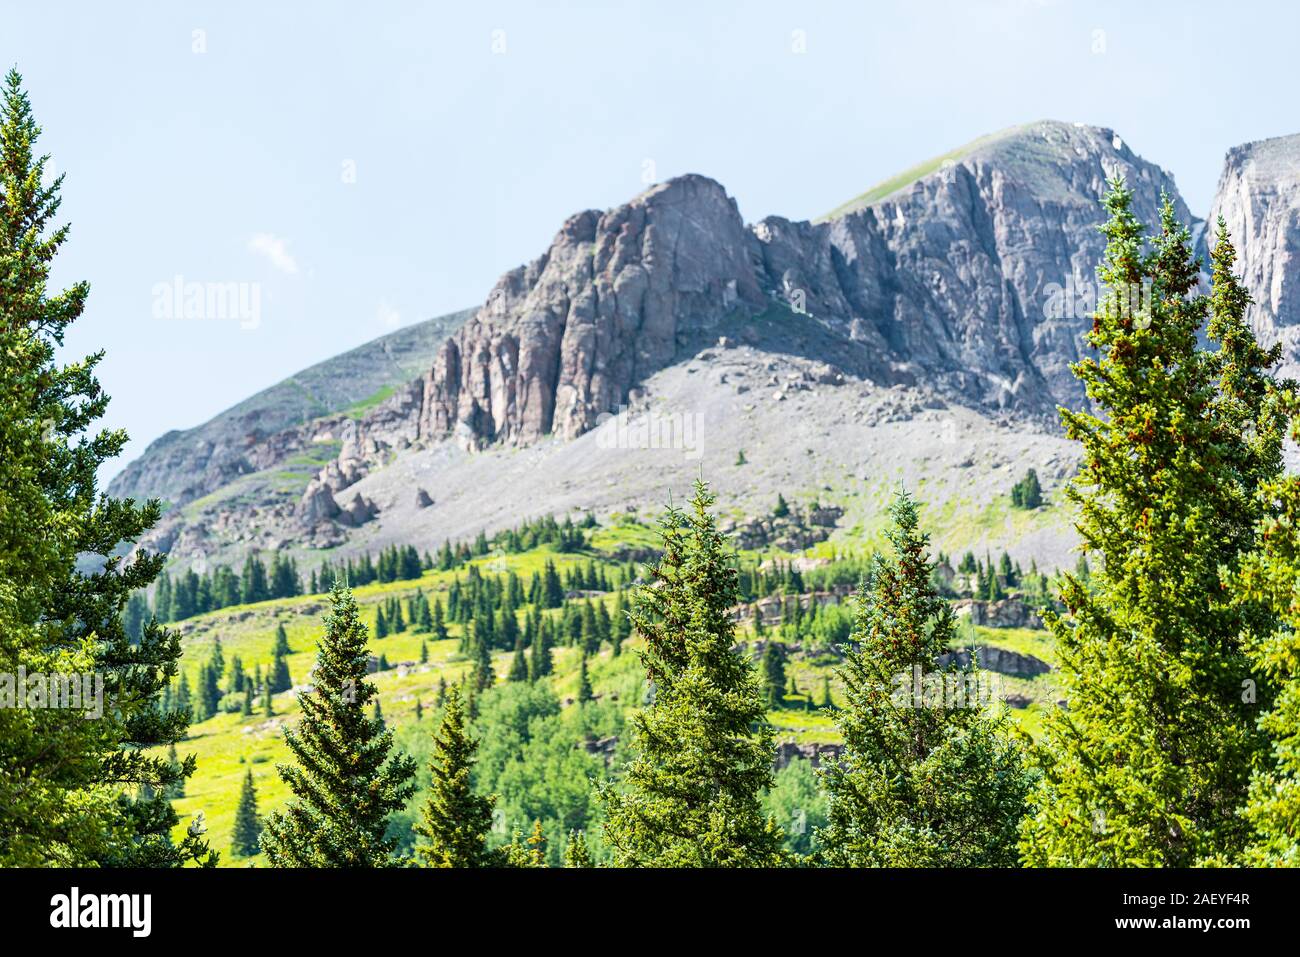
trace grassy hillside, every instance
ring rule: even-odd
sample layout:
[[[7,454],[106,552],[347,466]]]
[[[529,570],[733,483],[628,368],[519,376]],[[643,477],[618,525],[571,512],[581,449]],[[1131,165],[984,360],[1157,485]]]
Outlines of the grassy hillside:
[[[542,808],[528,813],[554,816],[556,823],[597,831],[598,814],[590,799],[588,777],[609,774],[618,759],[596,746],[617,736],[628,714],[642,704],[645,686],[633,638],[616,658],[608,644],[587,662],[595,700],[585,705],[577,703],[581,650],[561,645],[554,649],[554,673],[531,688],[506,682],[514,654],[501,650],[492,657],[498,685],[484,696],[484,707],[511,714],[529,694],[547,699],[537,706],[551,711],[544,733],[534,726],[538,741],[511,738],[492,744],[500,734],[482,719],[477,734],[488,733],[489,745],[501,751],[498,785],[512,810],[500,836],[504,844],[513,829],[528,830],[522,808]],[[196,755],[199,768],[175,803],[184,827],[202,812],[214,847],[221,851],[226,867],[262,863],[260,858],[238,859],[228,853],[236,803],[246,770],[252,771],[263,816],[290,798],[274,767],[290,757],[282,732],[301,717],[295,693],[291,691],[273,696],[274,717],[265,716],[259,699],[251,716],[227,712],[194,724],[179,753]],[[307,683],[328,603],[326,596],[312,595],[227,608],[181,622],[184,651],[182,670],[193,688],[218,639],[227,664],[237,655],[246,671],[269,673],[276,627],[284,626],[292,652],[287,659],[294,685]],[[460,650],[461,626],[448,621],[448,639],[439,642],[411,628],[371,642],[372,654],[384,657],[392,668],[372,674],[385,720],[403,748],[425,763],[428,738],[435,726],[439,683],[459,683],[472,666]],[[629,520],[590,531],[586,550],[566,554],[544,546],[513,554],[481,556],[452,571],[427,570],[420,579],[366,585],[354,589],[365,622],[373,623],[377,609],[392,597],[409,598],[418,590],[445,605],[453,581],[466,579],[471,565],[485,578],[503,578],[512,572],[525,582],[553,561],[561,575],[592,562],[613,577],[626,574],[627,564],[611,556],[655,547],[655,528]],[[836,655],[802,637],[786,671],[798,690],[768,714],[780,741],[810,744],[838,742],[833,713],[820,705],[826,678],[836,699]],[[966,627],[958,644],[999,647],[1051,661],[1051,645],[1044,631]],[[1031,733],[1055,698],[1050,673],[1031,679],[1004,677],[1003,688],[1030,702],[1012,712]],[[528,760],[548,769],[549,781],[528,783],[529,766],[520,756],[540,748],[545,752]],[[397,826],[409,829],[419,802],[418,796]],[[614,593],[589,597],[613,611]],[[752,642],[757,637],[747,623],[738,630],[741,641]],[[542,786],[567,792],[543,799],[536,793]],[[741,560],[757,563],[759,555],[747,552]],[[768,629],[763,640],[785,640]],[[560,608],[543,613],[558,621]],[[423,722],[417,722],[417,701],[423,709]],[[420,663],[422,643],[427,649],[427,662]],[[562,841],[563,833],[549,833],[551,841]]]

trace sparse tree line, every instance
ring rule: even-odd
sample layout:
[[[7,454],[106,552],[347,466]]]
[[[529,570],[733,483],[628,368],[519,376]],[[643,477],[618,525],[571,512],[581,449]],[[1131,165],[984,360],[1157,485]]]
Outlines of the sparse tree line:
[[[1064,491],[1092,566],[1060,577],[1060,613],[1049,613],[1067,706],[1048,715],[1040,741],[1026,742],[1002,712],[899,702],[896,676],[915,668],[933,671],[953,636],[953,611],[937,590],[916,503],[901,493],[891,509],[890,553],[873,557],[858,589],[833,713],[845,751],[815,779],[773,772],[774,742],[759,672],[737,646],[733,608],[744,599],[738,563],[710,513],[714,497],[700,484],[686,510],[670,509],[660,523],[663,553],[625,598],[629,633],[636,635],[644,696],[622,732],[617,770],[589,790],[568,763],[548,779],[576,820],[599,823],[598,834],[570,828],[500,834],[493,803],[528,793],[530,763],[494,762],[491,781],[474,781],[488,747],[506,753],[561,742],[570,760],[585,761],[571,734],[619,733],[608,702],[594,698],[587,655],[582,655],[576,706],[562,710],[530,658],[552,639],[596,650],[606,641],[598,603],[564,597],[543,616],[545,577],[517,638],[496,632],[512,587],[463,584],[455,615],[469,608],[465,653],[473,665],[463,687],[446,687],[428,738],[427,785],[381,715],[370,674],[371,637],[355,600],[337,573],[301,719],[284,734],[292,758],[277,769],[293,797],[263,818],[248,774],[234,828],[238,854],[259,847],[272,867],[523,866],[604,862],[617,866],[1155,866],[1300,864],[1300,601],[1300,479],[1282,473],[1282,439],[1300,436],[1296,385],[1269,377],[1281,353],[1261,348],[1242,318],[1249,296],[1233,274],[1235,254],[1221,222],[1211,258],[1212,288],[1202,294],[1188,234],[1167,202],[1152,237],[1131,213],[1132,194],[1117,182],[1107,198],[1107,251],[1100,275],[1108,289],[1151,288],[1141,302],[1116,294],[1100,303],[1088,338],[1093,352],[1075,365],[1092,407],[1062,413],[1067,435],[1083,446],[1082,470]],[[36,124],[17,72],[8,72],[0,99],[0,663],[0,671],[100,671],[112,704],[98,722],[54,708],[0,708],[0,865],[171,867],[217,861],[197,821],[181,834],[172,804],[196,763],[175,753],[193,713],[180,694],[213,703],[282,679],[231,665],[216,645],[195,689],[177,683],[180,637],[151,614],[133,634],[124,619],[130,597],[159,580],[161,557],[120,551],[159,521],[160,503],[111,500],[97,492],[96,469],[127,441],[122,431],[93,431],[108,402],[93,373],[101,355],[60,365],[55,351],[87,302],[87,284],[49,290],[50,265],[69,232],[56,222],[62,177],[47,183]],[[497,683],[490,652],[511,647],[530,656],[517,680]],[[803,799],[819,807],[811,834],[775,816]],[[392,828],[415,800],[419,813],[410,854]],[[528,721],[532,708],[545,710],[554,723]]]
[[[180,621],[226,607],[327,592],[337,579],[354,586],[420,579],[428,569],[453,570],[494,552],[515,553],[546,545],[561,553],[581,551],[586,545],[585,530],[594,526],[595,518],[587,514],[579,525],[567,516],[562,523],[550,515],[488,537],[482,531],[472,543],[463,542],[454,547],[447,541],[437,555],[422,554],[413,546],[389,546],[374,556],[367,554],[340,562],[324,561],[304,578],[293,558],[277,552],[268,564],[260,554],[250,553],[238,571],[220,563],[209,569],[193,568],[173,574],[164,572],[157,577],[151,605],[144,592],[131,595],[123,615],[128,634],[137,635],[150,615],[160,622]],[[570,580],[568,588],[609,590],[608,582],[588,583]]]

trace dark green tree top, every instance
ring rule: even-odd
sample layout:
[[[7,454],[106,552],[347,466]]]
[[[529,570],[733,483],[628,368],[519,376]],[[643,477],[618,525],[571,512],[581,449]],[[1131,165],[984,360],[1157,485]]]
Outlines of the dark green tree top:
[[[392,732],[384,728],[382,719],[366,717],[366,709],[377,693],[367,677],[367,635],[350,590],[337,582],[330,594],[332,612],[325,620],[325,633],[320,642],[311,690],[298,695],[304,716],[296,729],[284,733],[296,763],[277,767],[294,796],[284,810],[268,816],[260,843],[274,867],[377,867],[390,865],[396,841],[386,836],[389,814],[401,808],[413,790],[414,763],[408,756],[392,754]]]

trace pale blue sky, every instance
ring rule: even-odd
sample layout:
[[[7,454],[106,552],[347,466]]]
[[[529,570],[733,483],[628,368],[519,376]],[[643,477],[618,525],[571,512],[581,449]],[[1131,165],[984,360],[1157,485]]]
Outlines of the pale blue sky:
[[[480,302],[500,273],[542,252],[567,214],[621,203],[642,189],[648,160],[657,179],[694,171],[722,181],[751,221],[768,214],[813,218],[903,168],[996,129],[1044,117],[1114,127],[1138,153],[1172,171],[1193,210],[1204,216],[1228,146],[1300,130],[1295,74],[1300,11],[1285,3],[1082,3],[1015,0],[900,2],[390,3],[5,3],[0,63],[22,70],[57,170],[67,174],[64,210],[74,229],[56,276],[93,282],[88,314],[69,338],[78,352],[107,348],[101,378],[113,398],[108,421],[132,433],[128,459],[165,430],[191,426],[283,376],[400,325]],[[152,315],[156,284],[185,280],[261,284],[261,323],[162,321]],[[346,162],[355,163],[355,183],[344,182]]]

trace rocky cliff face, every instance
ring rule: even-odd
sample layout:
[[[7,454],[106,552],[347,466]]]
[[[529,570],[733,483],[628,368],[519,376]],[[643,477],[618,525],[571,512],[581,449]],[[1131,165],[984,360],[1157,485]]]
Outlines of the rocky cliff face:
[[[585,211],[568,219],[543,257],[503,275],[475,316],[443,345],[429,370],[360,422],[335,463],[324,469],[303,497],[303,517],[330,512],[321,489],[337,494],[404,447],[450,439],[469,449],[496,443],[528,443],[550,433],[569,440],[592,428],[600,416],[633,399],[645,378],[698,349],[723,323],[773,313],[806,315],[834,339],[838,366],[881,383],[907,382],[971,405],[1045,418],[1060,404],[1078,405],[1083,393],[1067,368],[1077,357],[1093,303],[1088,294],[1104,244],[1097,227],[1107,178],[1121,174],[1136,190],[1138,212],[1153,220],[1162,188],[1178,197],[1171,177],[1134,154],[1109,130],[1043,121],[983,139],[964,154],[881,200],[816,224],[769,217],[748,228],[722,186],[700,175],[675,178],[608,212]],[[1177,198],[1179,216],[1192,218]]]
[[[1258,337],[1265,343],[1282,342],[1284,351],[1283,374],[1300,376],[1300,134],[1241,145],[1228,151],[1204,237],[1206,249],[1213,244],[1216,220],[1222,216],[1238,253],[1238,270],[1254,299],[1247,316]]]

